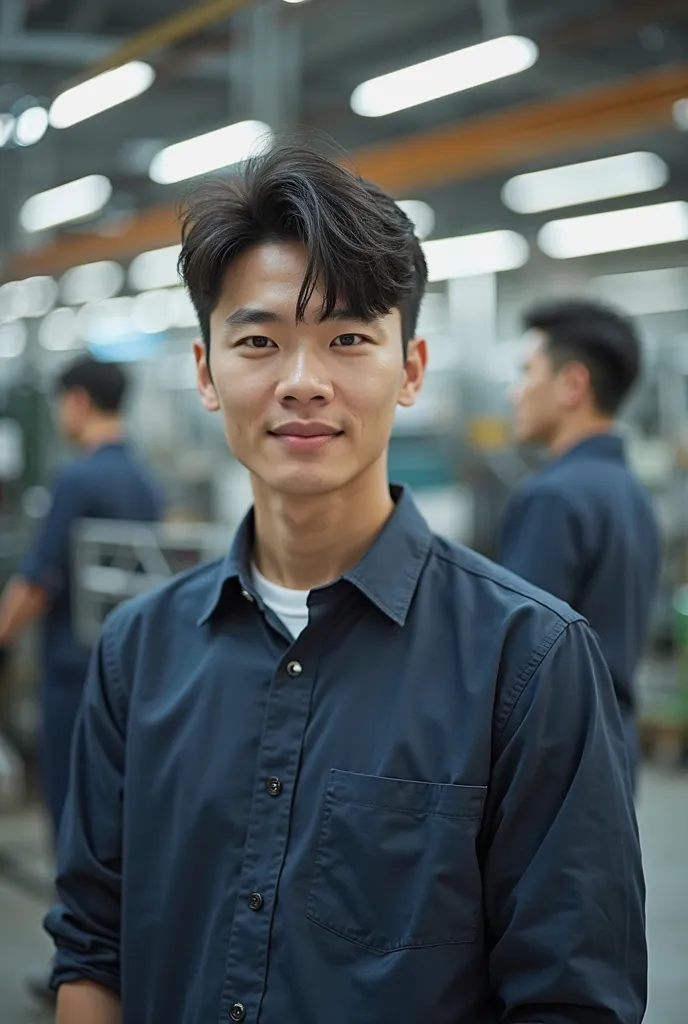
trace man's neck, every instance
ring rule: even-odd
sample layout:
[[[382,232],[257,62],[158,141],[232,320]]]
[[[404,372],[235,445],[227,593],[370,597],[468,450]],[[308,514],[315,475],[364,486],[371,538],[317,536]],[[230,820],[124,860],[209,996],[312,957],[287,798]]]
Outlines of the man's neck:
[[[254,555],[258,570],[270,581],[291,589],[308,590],[332,581],[354,566],[370,546],[393,511],[385,464],[381,463],[342,491],[308,498],[270,492],[258,481],[254,481],[256,541]]]
[[[576,422],[563,425],[548,446],[550,456],[559,457],[590,438],[597,436],[609,434],[613,431],[614,425],[613,419],[605,417],[593,417],[581,422]]]
[[[109,417],[105,416],[94,419],[87,424],[80,438],[80,446],[85,449],[91,451],[108,444],[115,444],[123,441],[125,434],[124,423],[120,417]]]

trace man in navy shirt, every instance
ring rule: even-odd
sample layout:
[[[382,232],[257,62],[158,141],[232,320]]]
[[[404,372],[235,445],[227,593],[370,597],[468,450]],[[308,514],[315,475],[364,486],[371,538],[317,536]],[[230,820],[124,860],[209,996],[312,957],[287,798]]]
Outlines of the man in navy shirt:
[[[622,439],[613,433],[615,415],[635,382],[639,371],[639,342],[629,320],[599,304],[581,301],[562,301],[535,306],[523,317],[529,336],[523,379],[514,392],[516,439],[545,445],[552,459],[546,467],[526,480],[510,501],[503,525],[501,560],[510,570],[565,601],[588,620],[597,635],[610,672],[623,718],[631,767],[635,777],[637,755],[634,677],[647,629],[651,605],[657,585],[659,560],[659,532],[649,496],[627,465]]]
[[[195,346],[199,393],[206,409],[221,414],[229,447],[250,472],[255,502],[225,558],[182,575],[155,593],[121,606],[109,617],[94,656],[75,741],[70,790],[61,831],[57,904],[46,920],[57,947],[53,984],[59,988],[58,1024],[203,1024],[234,1021],[255,1024],[602,1024],[640,1024],[645,1004],[644,886],[618,707],[607,668],[587,624],[568,607],[478,556],[433,536],[406,490],[387,483],[387,452],[395,411],[416,401],[427,357],[415,323],[428,274],[412,224],[389,197],[348,170],[304,148],[280,145],[229,180],[202,184],[184,210],[181,270],[199,316],[202,339]]]
[[[154,521],[160,518],[162,509],[161,494],[151,475],[126,442],[121,410],[126,394],[127,381],[120,366],[84,356],[69,364],[57,380],[57,423],[64,437],[83,451],[83,455],[60,470],[53,483],[50,509],[43,521],[34,542],[0,601],[0,646],[9,645],[36,616],[42,617],[40,698],[42,715],[41,771],[44,794],[54,834],[57,835],[68,784],[71,739],[87,672],[90,652],[75,635],[72,613],[71,551],[73,527],[82,518]],[[44,999],[50,992],[45,983],[31,982],[32,992]]]

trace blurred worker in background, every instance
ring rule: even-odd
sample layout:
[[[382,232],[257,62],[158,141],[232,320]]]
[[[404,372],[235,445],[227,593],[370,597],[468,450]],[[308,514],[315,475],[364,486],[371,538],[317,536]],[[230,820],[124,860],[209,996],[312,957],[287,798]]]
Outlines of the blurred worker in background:
[[[193,1024],[221,1020],[267,1024],[355,1024],[362,1021],[480,1024],[542,1020],[639,1024],[644,1011],[646,962],[642,871],[621,727],[608,671],[588,626],[572,611],[471,552],[433,536],[406,489],[389,485],[386,462],[396,407],[413,405],[422,385],[427,349],[415,328],[428,271],[411,223],[390,197],[338,164],[300,147],[279,145],[228,180],[206,183],[187,202],[180,267],[200,320],[202,339],[195,346],[198,386],[205,409],[221,414],[229,447],[250,472],[255,503],[225,558],[182,575],[154,593],[118,607],[103,627],[77,728],[70,788],[60,838],[58,903],[46,920],[57,946],[58,1024]]]
[[[41,691],[42,728],[40,758],[43,790],[55,838],[59,827],[68,784],[71,737],[87,673],[90,651],[76,636],[72,616],[71,544],[73,527],[80,519],[91,518],[143,521],[158,521],[162,511],[161,492],[143,463],[136,457],[126,439],[122,411],[128,380],[119,366],[82,356],[60,374],[56,389],[56,420],[62,435],[83,452],[82,457],[63,468],[54,480],[50,510],[42,522],[33,545],[0,599],[0,647],[8,646],[33,619],[42,616]],[[33,986],[37,995],[49,994],[47,982]]]
[[[659,531],[650,497],[628,467],[621,438],[613,433],[615,415],[637,379],[640,363],[640,344],[629,319],[599,304],[585,301],[560,301],[535,306],[524,315],[528,348],[522,380],[513,393],[516,440],[544,445],[552,459],[543,470],[529,477],[509,502],[503,526],[500,560],[507,568],[568,603],[588,620],[598,637],[613,680],[624,723],[631,770],[635,780],[637,758],[635,673],[647,631],[651,605],[657,587],[660,555]]]

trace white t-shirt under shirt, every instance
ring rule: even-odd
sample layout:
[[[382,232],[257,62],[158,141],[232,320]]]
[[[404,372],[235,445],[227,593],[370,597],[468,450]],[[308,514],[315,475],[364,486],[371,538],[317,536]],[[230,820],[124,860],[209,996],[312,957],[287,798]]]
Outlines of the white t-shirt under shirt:
[[[285,588],[270,581],[261,574],[253,563],[252,568],[253,581],[256,591],[263,601],[275,614],[285,626],[295,640],[308,624],[309,614],[307,602],[310,591],[302,591]]]

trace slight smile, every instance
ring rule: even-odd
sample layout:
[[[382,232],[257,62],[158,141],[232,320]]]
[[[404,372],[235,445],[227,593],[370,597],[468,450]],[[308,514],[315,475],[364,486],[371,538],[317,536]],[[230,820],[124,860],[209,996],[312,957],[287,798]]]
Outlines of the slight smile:
[[[309,451],[321,449],[343,435],[343,431],[324,423],[313,421],[295,421],[282,424],[269,431],[270,436],[291,449],[297,451]]]

